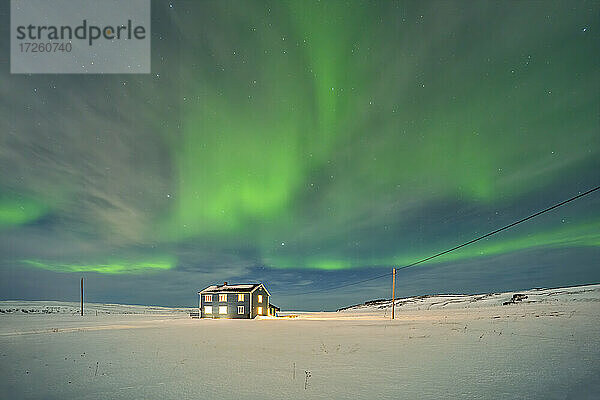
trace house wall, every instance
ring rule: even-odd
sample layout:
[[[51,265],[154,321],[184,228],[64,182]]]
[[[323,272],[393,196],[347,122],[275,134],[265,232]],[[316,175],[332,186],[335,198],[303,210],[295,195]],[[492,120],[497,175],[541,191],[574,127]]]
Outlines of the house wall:
[[[246,319],[250,318],[250,293],[244,293],[244,301],[238,301],[238,295],[243,292],[227,292],[227,302],[219,302],[219,293],[212,293],[212,302],[204,302],[204,294],[200,294],[200,302],[199,302],[201,318],[211,318]],[[228,314],[219,314],[219,306],[223,306],[227,305]],[[204,309],[207,305],[213,307],[213,314],[205,314]],[[244,306],[244,314],[238,314],[237,306]]]
[[[259,288],[255,290],[252,294],[252,314],[249,318],[254,318],[258,315],[258,306],[262,306],[263,310],[262,314],[259,314],[264,316],[268,315],[269,296],[264,288],[265,287],[260,286]],[[263,296],[262,302],[259,304],[258,299],[259,294]]]

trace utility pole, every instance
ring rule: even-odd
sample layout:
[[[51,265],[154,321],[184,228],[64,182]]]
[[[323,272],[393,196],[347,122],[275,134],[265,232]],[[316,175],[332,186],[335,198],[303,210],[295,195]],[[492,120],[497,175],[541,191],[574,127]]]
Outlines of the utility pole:
[[[393,268],[393,272],[392,289],[392,308],[391,319],[394,319],[395,317],[394,313],[395,309],[395,286],[396,272],[396,268]]]
[[[82,276],[81,281],[81,316],[85,315],[84,314],[84,280]]]

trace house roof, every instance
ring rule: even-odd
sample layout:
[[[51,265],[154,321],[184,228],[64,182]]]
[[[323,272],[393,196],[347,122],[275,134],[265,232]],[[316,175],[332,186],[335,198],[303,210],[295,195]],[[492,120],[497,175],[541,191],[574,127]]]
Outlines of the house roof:
[[[251,292],[255,289],[262,285],[262,283],[257,283],[253,284],[237,284],[231,285],[227,284],[219,285],[212,285],[197,293],[206,293],[229,292]]]

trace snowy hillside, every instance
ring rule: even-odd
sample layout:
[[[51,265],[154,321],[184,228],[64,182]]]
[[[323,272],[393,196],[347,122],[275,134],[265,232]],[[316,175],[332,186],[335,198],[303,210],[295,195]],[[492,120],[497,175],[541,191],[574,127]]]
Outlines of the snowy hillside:
[[[431,310],[440,309],[462,309],[501,306],[508,306],[519,303],[524,304],[531,304],[535,303],[548,304],[559,302],[600,302],[600,284],[593,285],[548,289],[534,289],[522,291],[487,294],[463,295],[442,295],[420,296],[397,299],[395,305],[397,311]],[[391,299],[382,299],[342,308],[338,312],[374,312],[391,309]]]
[[[76,315],[80,313],[80,303],[74,302],[46,301],[0,301],[0,314],[51,314]],[[193,309],[189,308],[174,308],[155,306],[129,305],[115,304],[90,303],[84,303],[84,313],[92,315],[115,314],[144,314],[167,315],[174,315],[188,313]]]

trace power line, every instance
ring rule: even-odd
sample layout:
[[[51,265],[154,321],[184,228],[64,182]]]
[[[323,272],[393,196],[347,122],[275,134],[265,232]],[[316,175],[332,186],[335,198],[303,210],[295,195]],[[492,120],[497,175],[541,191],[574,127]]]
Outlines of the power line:
[[[331,290],[333,290],[362,283],[375,280],[384,277],[391,275],[391,272],[387,272],[387,273],[373,277],[365,279],[358,281],[348,283],[333,287],[324,288],[322,289],[318,289],[311,291],[299,293],[293,293],[290,295],[302,295],[316,293]]]
[[[543,210],[521,219],[512,223],[464,243],[426,258],[405,266],[396,269],[403,269],[411,267],[461,248],[495,234],[510,228],[533,218],[557,208],[600,189],[600,185],[594,188],[556,204]]]
[[[446,254],[466,246],[510,228],[564,205],[594,192],[600,189],[599,185],[587,191],[579,194],[535,213],[483,235],[446,250],[404,266],[396,268],[396,270],[409,268]],[[362,280],[350,282],[337,286],[319,289],[312,291],[293,294],[291,295],[300,295],[309,294],[338,289],[382,278],[391,275],[391,271],[384,274]]]

